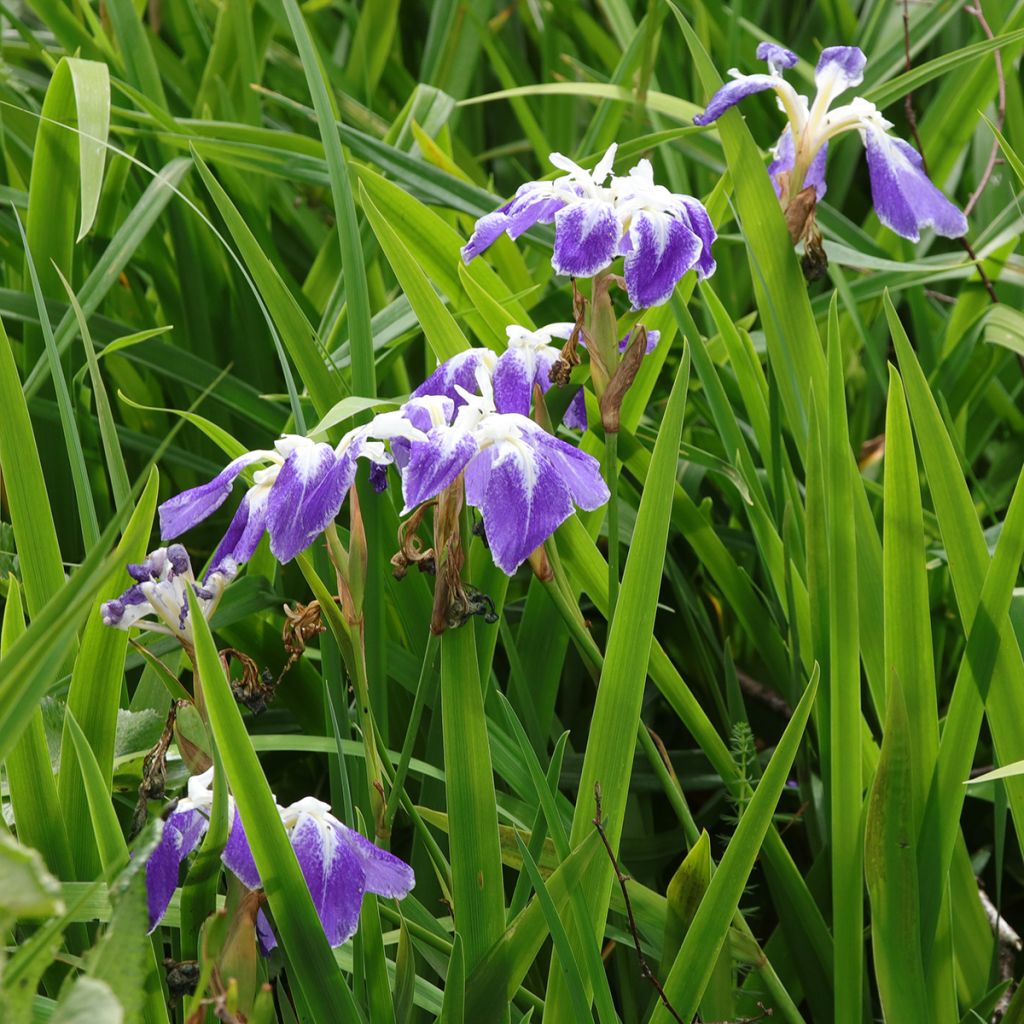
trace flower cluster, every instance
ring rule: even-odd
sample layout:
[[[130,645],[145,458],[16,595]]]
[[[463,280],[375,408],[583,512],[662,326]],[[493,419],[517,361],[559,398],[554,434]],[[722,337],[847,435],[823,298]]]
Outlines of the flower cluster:
[[[470,349],[440,365],[397,411],[378,415],[370,423],[349,432],[336,447],[288,434],[270,450],[255,450],[238,457],[209,482],[176,495],[159,506],[161,533],[165,539],[176,537],[216,511],[225,502],[237,477],[249,466],[261,464],[212,560],[218,571],[205,577],[204,588],[231,577],[237,564],[250,558],[264,530],[270,534],[271,552],[284,563],[306,548],[336,517],[355,478],[357,458],[367,458],[377,490],[386,486],[386,468],[394,461],[401,474],[405,513],[433,498],[465,472],[467,503],[480,509],[495,563],[510,576],[577,507],[592,510],[607,502],[609,495],[596,460],[528,419],[535,385],[545,392],[550,386],[549,372],[561,353],[550,341],[570,337],[574,324],[561,322],[534,330],[510,325],[507,350],[499,356],[487,349]],[[103,607],[106,624],[128,629],[145,613],[139,602],[159,598],[153,608],[173,607],[184,628],[188,627],[182,584],[170,570],[168,595],[158,588],[134,589]],[[582,389],[574,397],[563,420],[566,426],[585,430],[587,421]],[[183,547],[174,544],[169,550],[188,563]],[[648,348],[657,342],[657,331],[648,335]]]
[[[278,809],[330,944],[338,947],[356,932],[363,896],[367,892],[401,900],[416,884],[412,869],[397,857],[381,849],[331,815],[329,805],[309,796]],[[208,828],[213,800],[213,768],[188,780],[187,797],[181,800],[165,821],[161,840],[146,864],[147,891],[150,931],[156,928],[166,911],[178,882],[181,863],[198,847]],[[234,800],[229,797],[230,832],[221,859],[225,866],[251,891],[263,887]],[[277,943],[261,910],[257,926],[263,948],[268,951]]]
[[[484,251],[504,232],[514,239],[538,223],[555,223],[555,239],[551,263],[556,273],[589,278],[608,268],[617,257],[623,256],[627,293],[635,310],[666,303],[679,279],[693,267],[702,279],[713,274],[716,266],[711,250],[716,234],[705,207],[692,196],[677,194],[654,182],[651,161],[642,158],[624,177],[611,173],[617,145],[612,145],[591,172],[561,154],[551,153],[550,162],[564,174],[550,181],[533,181],[522,184],[510,202],[477,221],[473,234],[461,252],[467,263]]]
[[[135,582],[117,598],[106,602],[100,608],[105,625],[125,630],[137,627],[174,636],[188,647],[193,647],[193,632],[189,614],[187,588],[192,587],[205,618],[210,619],[227,587],[237,573],[238,567],[233,558],[226,556],[214,561],[200,584],[196,582],[188,554],[181,544],[155,549],[141,564],[130,564],[126,569]]]
[[[825,167],[829,141],[844,132],[858,130],[865,146],[874,208],[881,222],[899,235],[917,242],[922,228],[929,227],[945,237],[959,237],[968,230],[965,216],[927,177],[920,156],[909,144],[888,134],[892,126],[871,102],[857,96],[841,107],[831,107],[838,95],[861,84],[867,57],[855,46],[839,46],[823,49],[815,70],[816,95],[812,103],[783,78],[783,71],[797,64],[797,55],[782,47],[764,41],[757,47],[757,57],[768,64],[768,73],[744,75],[733,69],[728,73],[733,77],[711,97],[704,113],[694,118],[695,125],[709,125],[746,96],[772,89],[788,122],[773,151],[769,174],[785,208],[806,188],[813,187],[817,200],[825,196]]]

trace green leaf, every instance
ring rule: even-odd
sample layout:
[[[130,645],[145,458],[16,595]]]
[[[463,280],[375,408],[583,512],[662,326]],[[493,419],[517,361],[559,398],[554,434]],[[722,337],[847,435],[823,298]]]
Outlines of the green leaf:
[[[687,932],[672,969],[663,983],[666,997],[680,1019],[690,1020],[696,1012],[721,947],[727,938],[729,926],[766,833],[798,748],[817,692],[818,676],[814,672],[735,831]],[[650,1019],[652,1024],[669,1024],[671,1018],[665,1007],[659,1003]]]
[[[595,786],[600,785],[606,835],[613,851],[618,849],[625,812],[644,687],[637,683],[647,675],[652,644],[641,641],[652,636],[665,556],[674,484],[689,374],[689,358],[685,355],[680,363],[658,436],[637,514],[632,543],[625,565],[619,603],[612,623],[587,743],[571,835],[572,844],[577,847],[592,830]],[[614,878],[611,862],[601,859],[582,881],[588,894],[590,934],[576,935],[574,941],[601,945]],[[559,1013],[568,1013],[565,990],[555,967],[549,979],[548,1010],[559,1020]]]
[[[195,656],[210,723],[245,830],[260,878],[264,881],[270,908],[288,958],[289,972],[316,1018],[358,1024],[360,1017],[351,994],[334,959],[269,786],[246,731],[223,670],[213,638],[195,596],[188,591],[189,609],[195,633]]]
[[[0,919],[8,926],[16,920],[44,918],[63,915],[65,911],[60,884],[47,870],[42,859],[37,851],[18,842],[6,832],[0,832]]]

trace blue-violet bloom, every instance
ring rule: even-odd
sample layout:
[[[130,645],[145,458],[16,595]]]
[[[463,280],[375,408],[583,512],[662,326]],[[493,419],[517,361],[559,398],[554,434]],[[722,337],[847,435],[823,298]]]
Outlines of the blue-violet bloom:
[[[335,448],[299,435],[284,435],[271,450],[254,450],[237,457],[209,482],[179,494],[161,504],[159,511],[162,538],[172,539],[189,530],[217,510],[227,498],[237,477],[249,466],[261,462],[264,467],[253,473],[253,483],[246,493],[213,557],[214,565],[229,557],[239,564],[250,559],[264,532],[269,533],[271,551],[280,562],[287,562],[309,546],[337,516],[356,475],[357,458],[366,458],[376,470],[374,485],[381,489],[381,472],[392,460],[380,441],[410,429],[406,418],[386,413],[346,434]]]
[[[405,897],[416,883],[413,871],[403,860],[381,849],[334,817],[328,805],[310,796],[279,810],[330,946],[339,946],[356,932],[363,895],[367,892],[398,899]],[[186,798],[180,801],[165,821],[163,836],[146,865],[150,932],[155,928],[165,913],[177,885],[181,863],[197,848],[208,828],[213,799],[211,770],[189,779]],[[263,887],[233,798],[229,796],[228,811],[232,825],[221,858],[225,866],[250,890]],[[267,952],[277,943],[261,910],[257,923],[261,944]]]
[[[591,172],[559,153],[550,154],[551,164],[567,173],[551,181],[534,181],[523,184],[509,203],[478,220],[471,238],[461,252],[467,264],[486,249],[504,232],[514,239],[537,223],[555,223],[555,236],[552,265],[556,273],[589,278],[609,267],[615,258],[623,255],[627,293],[635,310],[665,303],[681,276],[694,267],[702,280],[714,272],[715,264],[710,248],[717,235],[702,204],[691,196],[673,194],[653,181],[653,170],[648,160],[642,160],[624,177],[611,173],[616,149],[614,143]]]
[[[917,242],[922,228],[930,227],[944,237],[958,237],[966,233],[967,223],[963,213],[928,179],[917,151],[906,142],[888,134],[893,125],[882,116],[874,104],[860,97],[833,109],[831,104],[841,93],[862,83],[866,57],[857,46],[839,46],[823,49],[815,70],[816,95],[812,103],[783,78],[783,71],[798,62],[795,53],[765,41],[757,47],[757,58],[768,62],[768,74],[741,75],[735,68],[728,73],[733,77],[711,97],[704,113],[694,118],[695,125],[709,125],[746,96],[773,89],[788,122],[773,151],[769,173],[784,208],[804,189],[812,186],[819,201],[826,193],[824,174],[829,140],[844,132],[858,130],[866,149],[873,204],[880,221],[899,235]]]
[[[213,563],[201,583],[196,583],[188,553],[181,544],[173,544],[150,552],[143,563],[128,565],[128,573],[136,581],[117,598],[106,602],[100,607],[103,620],[107,626],[124,630],[136,627],[173,636],[190,648],[194,645],[193,630],[187,600],[187,588],[192,587],[206,620],[213,615],[226,587],[237,574],[237,565],[230,557]]]
[[[494,563],[510,576],[572,513],[574,504],[585,510],[597,509],[610,498],[596,459],[548,433],[524,414],[497,412],[490,378],[483,368],[477,369],[478,396],[458,387],[463,403],[456,414],[453,401],[445,396],[419,398],[401,409],[427,437],[410,442],[408,457],[397,460],[401,468],[405,513],[440,493],[464,472],[466,503],[480,509]]]

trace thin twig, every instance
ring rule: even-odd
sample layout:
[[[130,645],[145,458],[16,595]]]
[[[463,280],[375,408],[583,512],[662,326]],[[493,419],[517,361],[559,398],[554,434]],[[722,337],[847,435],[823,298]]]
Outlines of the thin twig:
[[[969,216],[990,180],[997,161],[999,150],[998,138],[993,138],[990,154],[981,178],[977,187],[970,197],[964,209],[965,216]],[[1005,120],[1006,104],[1006,87],[1001,54],[998,49],[993,52],[997,75],[998,89],[997,114],[996,124],[998,131],[1002,132]],[[987,38],[991,40],[994,35],[986,19],[979,1],[976,6],[965,6],[964,11],[976,18]]]
[[[904,105],[909,126],[922,162],[922,168],[926,175],[931,177],[917,123],[912,101],[913,93],[909,92],[905,95]],[[999,300],[992,283],[981,264],[973,247],[966,237],[962,236],[958,240],[970,259],[975,265],[980,279],[993,303],[998,303]],[[902,0],[903,15],[905,58],[905,67],[908,72],[912,69],[909,11],[909,0]],[[1024,368],[1024,357],[1021,357],[1022,368]]]
[[[605,847],[623,896],[629,927],[636,949],[641,975],[650,982],[657,992],[661,1001],[674,1020],[682,1024],[686,1023],[669,1001],[660,982],[648,963],[642,951],[641,941],[626,884],[628,878],[622,873],[611,845],[604,830],[602,819],[600,782],[594,785],[596,811],[593,823]]]

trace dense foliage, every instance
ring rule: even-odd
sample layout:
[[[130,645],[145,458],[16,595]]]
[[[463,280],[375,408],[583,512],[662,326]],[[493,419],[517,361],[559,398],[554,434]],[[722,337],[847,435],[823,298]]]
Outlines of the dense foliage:
[[[1024,821],[1024,605],[1018,585],[1024,549],[1024,321],[1021,298],[1024,0],[786,3],[708,0],[433,0],[24,0],[2,5],[0,273],[0,744],[5,829],[0,829],[0,1017],[6,1022],[488,1022],[1024,1022],[1018,963]]]

